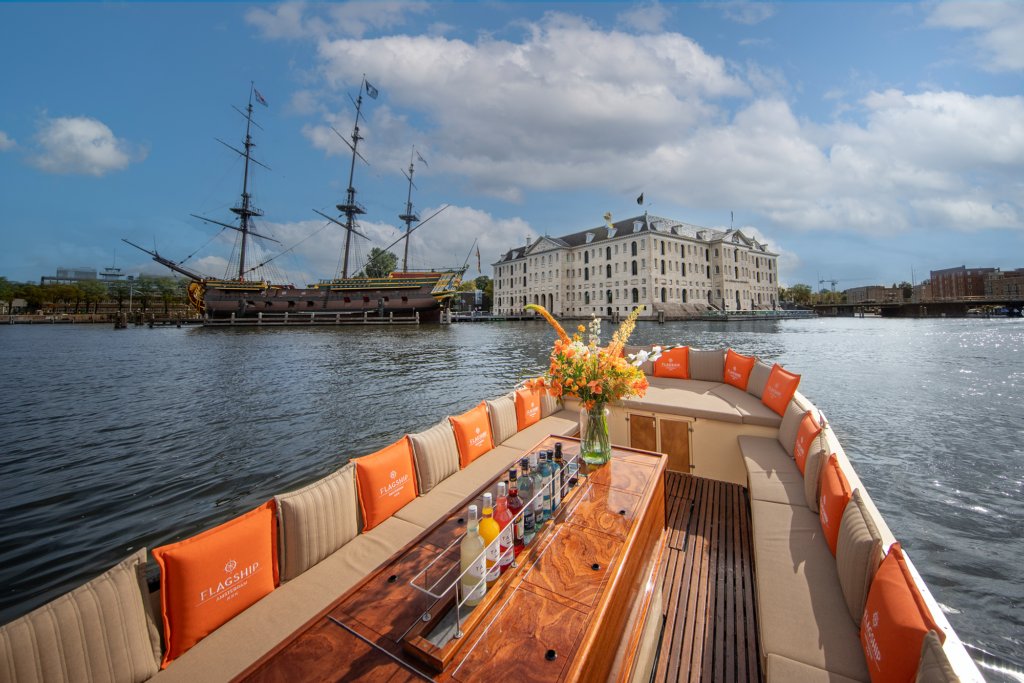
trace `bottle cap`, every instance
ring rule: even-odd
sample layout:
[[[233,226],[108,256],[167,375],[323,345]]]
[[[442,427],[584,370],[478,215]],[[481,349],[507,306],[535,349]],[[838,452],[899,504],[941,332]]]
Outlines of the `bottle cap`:
[[[507,483],[503,481],[498,483],[498,494],[499,498],[507,496]]]
[[[485,492],[483,495],[483,507],[485,511],[488,509],[493,507],[493,498],[491,492]]]
[[[478,510],[477,505],[473,504],[468,507],[468,514],[470,521],[476,521],[478,517]]]

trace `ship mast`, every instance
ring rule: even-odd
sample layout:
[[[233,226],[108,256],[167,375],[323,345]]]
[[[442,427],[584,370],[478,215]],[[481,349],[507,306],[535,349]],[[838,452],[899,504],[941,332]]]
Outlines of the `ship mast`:
[[[356,112],[353,130],[350,136],[351,142],[346,141],[342,138],[352,151],[349,179],[345,203],[336,205],[337,210],[346,216],[344,227],[346,231],[341,279],[346,279],[348,275],[350,247],[353,232],[359,234],[356,228],[356,217],[366,213],[365,208],[356,201],[355,197],[357,192],[354,186],[354,170],[357,157],[368,163],[357,151],[359,141],[363,139],[359,132],[359,122],[364,89],[371,98],[376,99],[378,92],[376,88],[369,84],[364,76],[360,86],[359,95],[355,101]]]
[[[238,280],[243,282],[245,278],[245,260],[247,243],[250,230],[250,218],[263,215],[262,211],[252,206],[250,195],[247,188],[252,147],[256,145],[252,142],[251,131],[253,108],[252,98],[255,85],[251,84],[250,93],[245,115],[246,121],[246,131],[243,156],[245,160],[244,164],[243,185],[241,196],[241,205],[229,209],[240,217],[241,244],[239,257]]]
[[[398,217],[406,224],[406,230],[403,238],[404,242],[404,249],[402,265],[402,273],[408,272],[408,262],[409,234],[411,230],[411,224],[419,221],[418,215],[413,211],[411,199],[411,193],[414,186],[413,178],[414,172],[414,162],[415,148],[414,146],[410,156],[410,162],[408,172],[406,176],[409,181],[405,213]]]

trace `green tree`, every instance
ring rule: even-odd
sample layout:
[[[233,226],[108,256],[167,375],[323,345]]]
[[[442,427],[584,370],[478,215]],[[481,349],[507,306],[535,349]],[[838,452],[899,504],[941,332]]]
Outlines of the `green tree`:
[[[7,308],[9,312],[13,311],[13,301],[16,297],[16,293],[17,285],[7,280],[8,278],[0,276],[0,302],[6,303],[8,304]]]
[[[786,290],[786,293],[789,301],[799,305],[807,305],[811,303],[812,297],[812,290],[810,286],[806,284],[796,284]]]
[[[106,301],[109,296],[107,284],[98,280],[85,280],[77,284],[85,304],[87,314],[91,303],[95,312],[98,312],[98,307],[100,303]]]
[[[110,298],[116,302],[118,307],[118,312],[122,311],[124,303],[129,297],[129,291],[130,283],[126,281],[121,280],[113,282],[110,286],[109,291]]]
[[[176,278],[168,276],[156,279],[154,284],[160,299],[164,305],[164,316],[169,315],[169,307],[172,302],[180,302],[182,298],[184,290],[181,282]]]
[[[143,311],[147,311],[156,292],[155,278],[147,275],[141,275],[131,284],[134,291],[133,300],[137,302],[139,307]]]
[[[904,281],[897,286],[902,290],[902,298],[905,300],[910,300],[913,295],[913,286],[910,282]]]
[[[374,247],[370,252],[364,272],[367,277],[386,277],[396,269],[398,259],[396,255],[389,251]]]

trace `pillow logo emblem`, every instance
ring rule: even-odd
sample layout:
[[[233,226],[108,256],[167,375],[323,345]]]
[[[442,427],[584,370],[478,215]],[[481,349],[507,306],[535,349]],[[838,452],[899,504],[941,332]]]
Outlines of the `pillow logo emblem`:
[[[390,473],[390,479],[394,480],[397,476],[397,471],[393,470]]]
[[[481,432],[481,430],[479,426],[475,428],[475,433],[479,435]]]
[[[872,615],[872,626],[876,628],[878,628],[877,627],[879,623],[879,616],[877,611],[874,611]]]
[[[225,573],[232,573],[237,566],[236,560],[232,559],[225,564],[224,569]]]

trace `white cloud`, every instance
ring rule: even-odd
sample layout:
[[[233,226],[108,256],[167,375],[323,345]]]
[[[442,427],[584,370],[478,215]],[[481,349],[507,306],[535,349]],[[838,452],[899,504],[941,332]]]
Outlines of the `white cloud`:
[[[994,71],[1017,71],[1024,68],[1024,4],[1017,0],[1002,2],[972,0],[968,1],[944,2],[936,5],[926,21],[927,25],[973,32],[973,42],[985,67]]]
[[[9,137],[4,131],[0,131],[0,152],[5,151],[12,149],[16,146],[15,140]]]
[[[404,24],[408,15],[424,13],[430,9],[428,3],[420,1],[377,0],[372,2],[349,2],[324,8],[320,6],[311,6],[304,2],[285,2],[269,10],[258,7],[249,10],[246,14],[246,20],[261,31],[265,37],[272,39],[296,39],[309,37],[324,39],[335,36],[349,36],[359,38],[371,31],[393,28]]]
[[[655,0],[647,4],[635,6],[617,15],[617,22],[640,32],[651,33],[661,31],[664,24],[670,16],[669,10]]]
[[[110,128],[97,119],[85,117],[60,117],[44,120],[35,138],[39,151],[31,160],[34,165],[47,172],[93,175],[99,177],[109,172],[124,169],[131,163],[145,158],[147,151],[114,136]]]
[[[747,0],[726,0],[719,2],[715,2],[710,5],[723,9],[723,14],[728,20],[747,25],[753,25],[764,21],[775,15],[775,8],[770,4],[762,2],[751,2]]]

